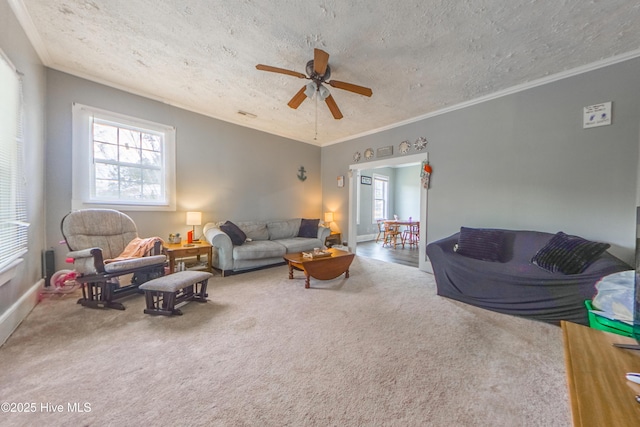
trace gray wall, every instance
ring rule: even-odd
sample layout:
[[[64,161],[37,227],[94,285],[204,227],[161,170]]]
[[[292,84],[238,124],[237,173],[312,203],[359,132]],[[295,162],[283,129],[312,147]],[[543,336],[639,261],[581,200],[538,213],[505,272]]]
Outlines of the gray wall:
[[[0,288],[0,318],[11,307],[41,278],[41,253],[44,246],[45,225],[44,218],[45,211],[44,198],[44,140],[45,70],[6,0],[0,0],[0,47],[19,71],[23,73],[24,119],[25,142],[24,146],[27,180],[27,209],[30,226],[28,233],[28,252],[23,263],[18,267],[17,276]]]
[[[191,227],[185,225],[187,211],[203,211],[203,221],[273,219],[296,217],[321,218],[320,148],[213,119],[85,80],[58,71],[47,70],[47,136],[47,244],[57,248],[56,256],[58,268],[63,267],[65,248],[56,244],[62,237],[59,230],[60,219],[71,210],[71,105],[76,102],[177,127],[177,212],[142,212],[126,211],[136,222],[141,236],[159,236],[165,238],[171,232],[186,233]],[[307,179],[303,182],[296,178],[301,165],[307,170]],[[201,233],[203,227],[197,227],[196,235]]]
[[[420,216],[420,183],[419,179],[420,175],[420,165],[415,165],[395,168],[395,180],[393,190],[395,196],[394,210],[391,214],[396,213],[400,219],[407,219],[411,218],[414,221],[418,221]]]
[[[428,139],[427,149],[433,172],[428,198],[427,241],[434,241],[458,231],[460,226],[528,229],[552,232],[563,231],[612,244],[611,252],[631,263],[634,252],[636,181],[638,158],[640,111],[640,58],[620,63],[382,132],[322,148],[324,204],[340,210],[340,228],[348,234],[348,189],[330,185],[338,174],[348,176],[348,166],[353,163],[353,153],[371,147],[397,146],[403,140],[415,141],[421,135]],[[590,129],[582,129],[582,110],[585,106],[608,101],[613,101],[613,125]]]

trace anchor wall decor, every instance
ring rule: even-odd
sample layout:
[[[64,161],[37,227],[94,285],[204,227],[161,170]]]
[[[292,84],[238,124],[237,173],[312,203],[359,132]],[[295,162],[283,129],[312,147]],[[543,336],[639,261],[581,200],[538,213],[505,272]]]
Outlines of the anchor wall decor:
[[[300,181],[304,181],[307,179],[306,172],[306,171],[303,165],[298,169],[298,173],[297,176]]]

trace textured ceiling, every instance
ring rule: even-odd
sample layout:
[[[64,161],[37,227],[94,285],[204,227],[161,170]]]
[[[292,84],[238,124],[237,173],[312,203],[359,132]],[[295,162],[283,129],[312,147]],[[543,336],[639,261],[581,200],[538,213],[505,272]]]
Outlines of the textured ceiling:
[[[46,66],[160,100],[209,116],[305,142],[324,145],[384,128],[523,84],[640,49],[640,2],[624,0],[395,0],[226,0],[10,0],[15,9],[26,8],[21,20]],[[255,65],[261,63],[305,73],[305,63],[313,57],[314,47],[328,51],[332,78],[372,88],[372,98],[329,87],[345,118],[335,121],[324,103],[318,103],[317,115],[318,133],[315,139],[316,102],[307,98],[296,111],[286,104],[308,80],[256,70]],[[240,110],[257,115],[253,118],[237,114]],[[25,25],[24,16],[30,16],[34,26]]]

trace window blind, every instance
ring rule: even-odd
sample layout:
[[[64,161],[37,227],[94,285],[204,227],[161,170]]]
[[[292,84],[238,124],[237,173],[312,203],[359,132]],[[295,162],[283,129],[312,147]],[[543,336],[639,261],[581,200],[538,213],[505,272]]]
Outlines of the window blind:
[[[23,114],[22,81],[17,71],[0,49],[0,271],[4,270],[8,265],[27,252],[27,233],[28,227],[26,205],[26,179],[24,173],[23,144]]]

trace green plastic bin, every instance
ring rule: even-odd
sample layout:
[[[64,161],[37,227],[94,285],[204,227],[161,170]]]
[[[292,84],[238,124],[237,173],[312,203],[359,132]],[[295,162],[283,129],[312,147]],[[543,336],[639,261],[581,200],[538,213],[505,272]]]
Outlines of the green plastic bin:
[[[585,305],[588,310],[588,314],[589,324],[591,328],[604,331],[609,332],[628,337],[632,337],[633,327],[623,322],[606,318],[592,312],[593,308],[591,300],[586,300]]]

